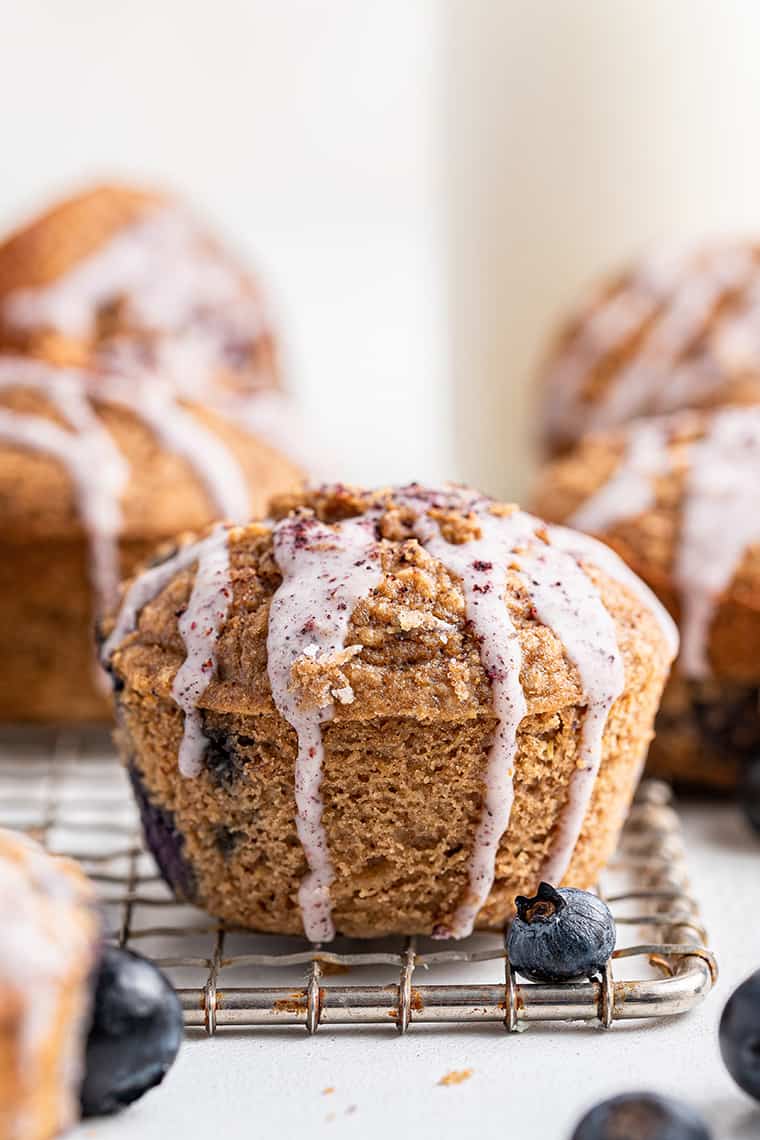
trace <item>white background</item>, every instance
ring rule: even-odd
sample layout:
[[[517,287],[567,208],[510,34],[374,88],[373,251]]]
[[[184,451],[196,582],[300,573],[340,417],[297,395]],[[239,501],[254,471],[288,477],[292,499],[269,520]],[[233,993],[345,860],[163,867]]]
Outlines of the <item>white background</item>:
[[[556,0],[548,5],[521,0],[276,0],[0,0],[0,224],[22,219],[55,194],[101,176],[162,183],[184,192],[254,259],[268,279],[286,344],[291,384],[330,443],[346,477],[372,482],[462,476],[504,493],[522,493],[528,485],[533,429],[531,382],[546,336],[558,314],[589,276],[651,241],[723,231],[760,232],[760,6],[751,0]],[[601,1095],[641,1084],[679,1093],[705,1109],[720,1138],[756,1136],[760,1122],[720,1067],[714,1043],[718,1012],[730,987],[760,962],[758,856],[729,807],[689,817],[697,886],[724,970],[720,990],[692,1017],[657,1028],[556,1034],[533,1029],[513,1040],[493,1030],[318,1038],[270,1035],[189,1043],[167,1086],[117,1122],[86,1124],[82,1137],[164,1140],[181,1134],[233,1140],[268,1135],[564,1138],[578,1112]],[[435,1084],[448,1069],[474,1067],[473,1079],[457,1088]]]

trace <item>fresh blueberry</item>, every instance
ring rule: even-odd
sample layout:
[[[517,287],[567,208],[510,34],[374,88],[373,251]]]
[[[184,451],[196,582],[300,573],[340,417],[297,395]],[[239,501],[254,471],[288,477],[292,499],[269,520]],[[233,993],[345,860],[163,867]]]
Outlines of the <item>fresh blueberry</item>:
[[[508,952],[511,964],[518,973],[534,981],[556,983],[592,976],[602,971],[615,946],[616,932],[613,918],[607,906],[596,895],[574,888],[557,889],[542,881],[534,898],[519,896],[515,899],[517,914],[511,925],[508,938]]]
[[[572,1135],[571,1140],[710,1140],[711,1135],[703,1120],[690,1106],[671,1098],[652,1093],[628,1093],[614,1097],[595,1106],[582,1118]]]
[[[740,1088],[760,1102],[760,969],[740,985],[730,997],[723,1011],[719,1029],[719,1040],[722,1057],[729,1072]]]
[[[181,1044],[183,1033],[182,1009],[177,995],[160,970],[146,959],[130,951],[105,946],[95,981],[92,1021],[86,1048],[85,1075],[80,1095],[82,1114],[86,1116],[107,1115],[119,1111],[161,1082],[173,1062]]]
[[[746,817],[754,831],[760,834],[760,755],[755,755],[744,761],[739,784],[739,801]]]

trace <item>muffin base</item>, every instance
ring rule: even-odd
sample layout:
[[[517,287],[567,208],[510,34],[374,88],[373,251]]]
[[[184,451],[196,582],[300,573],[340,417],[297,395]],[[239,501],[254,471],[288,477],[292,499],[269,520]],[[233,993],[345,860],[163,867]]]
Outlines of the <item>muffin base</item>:
[[[760,689],[756,686],[742,685],[714,680],[699,683],[687,682],[674,675],[666,687],[661,708],[656,721],[656,736],[650,748],[647,764],[648,774],[682,783],[729,792],[736,788],[743,762],[760,752]]]
[[[466,889],[473,838],[482,808],[483,780],[494,721],[478,717],[459,722],[426,723],[409,718],[386,718],[381,722],[334,721],[324,728],[326,755],[322,785],[323,817],[336,877],[330,889],[336,930],[352,938],[433,932],[453,914]],[[295,734],[276,715],[247,716],[205,711],[205,730],[210,742],[200,776],[183,780],[176,768],[182,721],[178,710],[150,694],[123,689],[117,697],[120,728],[116,740],[130,771],[149,844],[168,883],[178,895],[237,925],[266,932],[303,934],[297,893],[307,867],[294,825]],[[509,828],[500,845],[493,889],[476,922],[480,929],[500,927],[513,912],[514,896],[535,890],[578,759],[576,748],[580,710],[574,705],[557,713],[528,716],[521,727],[515,775],[515,799]],[[579,840],[563,883],[589,889],[612,853],[636,785],[648,739],[637,726],[651,723],[654,707],[632,713],[631,704],[642,697],[625,695],[611,717],[610,738]],[[656,689],[642,696],[652,707]]]

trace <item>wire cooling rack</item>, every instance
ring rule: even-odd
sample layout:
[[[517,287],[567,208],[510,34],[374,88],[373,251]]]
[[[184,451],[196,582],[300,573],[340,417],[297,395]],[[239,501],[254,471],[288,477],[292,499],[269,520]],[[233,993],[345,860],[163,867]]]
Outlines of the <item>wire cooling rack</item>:
[[[204,1029],[210,1037],[223,1027],[302,1026],[312,1033],[321,1027],[387,1025],[404,1034],[411,1025],[452,1022],[495,1023],[515,1032],[534,1022],[594,1022],[607,1029],[617,1020],[666,1017],[686,1012],[709,992],[716,978],[716,966],[689,885],[680,823],[667,784],[646,779],[631,810],[618,851],[598,888],[614,912],[619,932],[635,932],[642,941],[618,947],[603,976],[587,982],[551,986],[519,982],[507,957],[504,934],[477,934],[449,949],[423,938],[367,943],[339,940],[325,948],[302,941],[235,930],[172,898],[141,843],[138,820],[125,776],[105,734],[7,729],[0,736],[0,825],[27,830],[52,851],[77,857],[97,885],[106,915],[108,939],[148,955],[167,972],[180,994],[187,1026]]]

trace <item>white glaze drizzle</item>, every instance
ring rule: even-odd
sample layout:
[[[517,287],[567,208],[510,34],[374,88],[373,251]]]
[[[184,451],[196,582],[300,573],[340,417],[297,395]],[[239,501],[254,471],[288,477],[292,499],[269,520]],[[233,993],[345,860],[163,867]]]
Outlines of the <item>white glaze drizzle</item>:
[[[24,328],[47,327],[72,337],[85,337],[93,335],[99,309],[117,299],[124,303],[129,323],[162,332],[181,331],[212,313],[225,319],[227,329],[238,327],[250,338],[263,323],[259,300],[246,294],[238,270],[202,235],[193,219],[176,205],[153,210],[147,216],[119,230],[114,236],[51,283],[10,293],[2,305],[7,319]]]
[[[707,655],[710,629],[718,600],[731,583],[743,554],[751,544],[760,540],[760,514],[757,510],[757,489],[760,484],[760,408],[728,408],[709,415],[703,437],[688,445],[682,513],[673,571],[681,607],[681,652],[678,669],[689,679],[705,679],[711,672]],[[672,467],[667,441],[674,421],[641,421],[630,428],[628,452],[608,482],[570,517],[569,525],[605,534],[618,522],[633,518],[655,505],[654,478]]]
[[[514,797],[513,774],[518,728],[528,709],[520,680],[522,658],[519,636],[510,618],[505,596],[508,570],[514,561],[513,551],[517,544],[533,537],[532,519],[517,513],[506,519],[495,517],[480,509],[477,514],[482,537],[459,544],[450,543],[442,536],[437,522],[425,513],[418,513],[413,530],[425,549],[462,582],[467,619],[472,623],[484,670],[490,682],[497,725],[489,751],[483,808],[477,827],[470,859],[468,889],[449,922],[440,924],[436,931],[438,937],[463,937],[471,932],[478,912],[482,907],[492,887],[499,844],[508,827]],[[425,504],[416,501],[412,492],[401,499],[418,510]],[[469,506],[474,507],[478,500],[471,500]]]
[[[746,357],[747,347],[758,343],[746,335],[753,318],[752,297],[756,296],[760,271],[750,247],[737,242],[729,242],[691,255],[685,249],[643,260],[637,272],[585,319],[581,317],[577,334],[553,362],[547,376],[548,398],[546,404],[547,428],[557,438],[574,437],[587,431],[604,430],[642,414],[658,414],[696,403],[721,385],[730,366],[731,345],[740,339]],[[585,400],[581,394],[585,380],[605,359],[621,348],[627,338],[655,318],[631,360],[615,371],[600,398]],[[713,316],[715,306],[726,294],[740,293],[736,303]],[[707,334],[702,348],[692,357],[683,357],[704,330]]]
[[[127,408],[148,426],[162,445],[185,460],[203,484],[217,514],[224,518],[239,522],[245,521],[250,513],[250,497],[242,467],[228,447],[179,403],[171,387],[153,374],[126,377],[102,376],[93,387],[93,394],[101,394],[105,401]]]
[[[510,618],[505,597],[508,570],[516,569],[540,621],[555,632],[578,673],[587,707],[581,732],[578,769],[570,783],[567,800],[544,873],[559,882],[567,869],[583,823],[601,760],[603,734],[610,708],[623,689],[624,675],[613,623],[597,591],[573,556],[544,542],[536,532],[542,525],[538,519],[517,510],[508,515],[492,513],[492,501],[456,491],[442,494],[443,503],[474,514],[481,536],[460,544],[448,543],[429,514],[418,514],[413,528],[424,548],[462,581],[467,616],[478,640],[483,665],[492,686],[494,709],[499,723],[489,752],[483,811],[477,827],[470,863],[468,892],[449,923],[440,934],[460,938],[468,935],[492,888],[499,844],[508,827],[514,795],[513,770],[518,728],[527,708],[520,680],[522,659],[518,634]],[[411,488],[401,494],[401,502],[415,504],[415,493]],[[422,506],[430,496],[423,492]]]
[[[232,596],[227,527],[219,524],[197,550],[197,568],[192,591],[185,611],[178,620],[178,628],[186,649],[186,656],[175,677],[172,688],[172,696],[184,713],[183,732],[178,754],[179,770],[184,777],[194,778],[200,774],[207,742],[198,703],[217,672],[217,643],[221,629],[227,618]]]
[[[165,588],[176,574],[197,563],[207,547],[219,543],[219,535],[223,528],[219,526],[202,540],[185,545],[163,561],[145,570],[134,579],[124,594],[112,631],[101,647],[101,658],[103,665],[107,666],[113,653],[128,635],[135,631],[141,610]]]
[[[87,920],[80,910],[94,902],[85,884],[70,877],[32,840],[18,833],[0,832],[3,841],[0,862],[0,985],[19,992],[23,1009],[20,1040],[24,1080],[31,1091],[34,1085],[38,1051],[53,1028],[60,988],[75,963],[81,964],[84,972],[95,957],[96,922]],[[64,1034],[60,1085],[57,1091],[56,1126],[62,1129],[73,1123],[81,1075],[84,1030],[80,1024],[73,1023]],[[15,1122],[17,1136],[25,1133],[26,1120],[22,1109]]]
[[[681,598],[682,620],[681,670],[688,678],[703,679],[711,673],[707,653],[710,629],[718,600],[732,582],[741,559],[750,545],[760,540],[760,511],[758,507],[758,489],[760,485],[760,408],[726,409],[714,415],[703,438],[694,443],[689,450],[689,465],[684,496],[680,538],[675,565],[675,577]]]
[[[679,633],[675,622],[667,610],[654,593],[611,548],[591,536],[570,528],[558,525],[552,525],[547,528],[552,544],[559,547],[581,562],[587,561],[598,568],[611,579],[626,588],[639,602],[642,608],[652,613],[659,626],[668,649],[671,662],[679,651]]]
[[[334,716],[336,693],[326,693],[321,707],[304,706],[299,691],[292,686],[292,668],[300,658],[329,659],[344,650],[349,623],[356,606],[381,582],[382,570],[373,516],[353,518],[328,526],[312,516],[295,515],[276,523],[273,534],[274,555],[283,579],[271,601],[267,642],[268,671],[273,700],[281,715],[296,730],[298,746],[295,770],[296,826],[309,869],[299,888],[299,900],[306,937],[314,942],[329,941],[335,934],[331,913],[330,887],[334,874],[322,818],[323,807],[320,789],[324,754],[322,726]],[[353,700],[353,693],[342,691],[338,699]]]
[[[53,377],[36,364],[10,358],[0,361],[0,388],[29,387],[40,390],[60,413],[72,430],[67,430],[43,416],[25,414],[0,408],[0,438],[14,445],[48,454],[64,465],[71,479],[90,550],[89,572],[98,611],[106,609],[115,601],[119,581],[118,536],[122,527],[120,500],[129,478],[129,468],[110,436],[103,427],[86,399],[82,385],[74,374],[63,371]]]
[[[583,503],[568,520],[569,526],[584,531],[603,532],[619,520],[633,518],[643,513],[653,505],[655,496],[654,479],[670,470],[671,463],[668,448],[668,426],[663,420],[642,420],[632,425],[627,435],[627,445],[623,459],[609,480]]]

